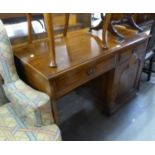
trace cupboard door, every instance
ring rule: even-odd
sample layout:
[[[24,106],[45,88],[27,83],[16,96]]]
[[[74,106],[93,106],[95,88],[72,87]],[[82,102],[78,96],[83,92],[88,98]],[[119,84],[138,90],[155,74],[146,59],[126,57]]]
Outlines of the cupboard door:
[[[146,45],[147,45],[147,41],[143,42],[143,43],[131,48],[129,48],[125,51],[118,53],[118,57],[117,64],[116,68],[112,70],[109,72],[108,73],[105,79],[105,85],[106,91],[103,92],[104,101],[103,105],[104,107],[104,111],[110,114],[117,110],[122,104],[127,102],[130,98],[134,96],[136,92],[142,69],[144,60]]]
[[[129,59],[125,62],[121,64],[118,70],[119,77],[118,86],[118,91],[117,98],[121,98],[119,97],[123,96],[136,88],[136,84],[139,72],[139,71],[141,64],[141,60],[137,53],[136,54],[136,50],[132,50],[131,53],[132,53]]]

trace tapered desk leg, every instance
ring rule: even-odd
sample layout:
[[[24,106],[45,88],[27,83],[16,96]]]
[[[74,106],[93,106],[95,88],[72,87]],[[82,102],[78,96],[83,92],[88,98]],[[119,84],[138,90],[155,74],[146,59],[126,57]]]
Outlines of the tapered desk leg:
[[[56,63],[55,48],[54,34],[53,27],[53,23],[52,14],[48,13],[44,13],[43,16],[44,14],[44,19],[46,28],[47,30],[48,40],[49,50],[50,62],[49,66],[51,67],[55,67],[57,66]]]

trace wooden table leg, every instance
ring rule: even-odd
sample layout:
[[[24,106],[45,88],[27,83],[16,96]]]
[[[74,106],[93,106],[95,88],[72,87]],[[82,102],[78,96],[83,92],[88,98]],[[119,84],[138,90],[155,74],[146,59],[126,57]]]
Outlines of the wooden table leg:
[[[44,16],[44,20],[47,31],[48,38],[49,50],[50,62],[49,66],[51,67],[55,67],[57,66],[56,63],[55,48],[54,34],[53,27],[53,21],[52,14],[48,13],[44,13],[43,16]]]

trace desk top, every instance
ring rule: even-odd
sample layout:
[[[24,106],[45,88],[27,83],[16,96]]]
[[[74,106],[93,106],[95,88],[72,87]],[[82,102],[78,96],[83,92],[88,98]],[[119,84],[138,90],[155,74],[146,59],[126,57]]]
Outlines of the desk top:
[[[125,41],[121,43],[117,42],[115,38],[109,34],[108,35],[108,44],[109,48],[107,49],[102,49],[101,46],[102,43],[100,38],[101,38],[102,31],[93,32],[90,34],[87,29],[78,30],[73,32],[69,32],[66,38],[57,38],[55,39],[56,51],[56,56],[57,68],[50,68],[49,65],[49,59],[47,42],[45,41],[37,43],[31,44],[33,45],[25,45],[15,48],[14,51],[15,56],[19,58],[22,62],[23,63],[34,69],[40,74],[47,79],[52,78],[64,72],[72,69],[90,61],[96,60],[99,57],[107,57],[112,54],[125,48],[131,46],[136,43],[140,42],[150,37],[149,36],[149,35],[145,33],[139,33],[139,35],[136,31],[127,29],[126,28],[121,26],[117,28],[119,32],[120,32],[126,37]]]

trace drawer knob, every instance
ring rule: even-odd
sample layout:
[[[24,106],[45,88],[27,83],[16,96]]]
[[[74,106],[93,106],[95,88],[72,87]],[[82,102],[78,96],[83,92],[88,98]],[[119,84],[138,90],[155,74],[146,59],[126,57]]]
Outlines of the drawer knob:
[[[88,76],[93,75],[95,74],[95,68],[91,68],[87,71],[87,75],[90,75]]]

